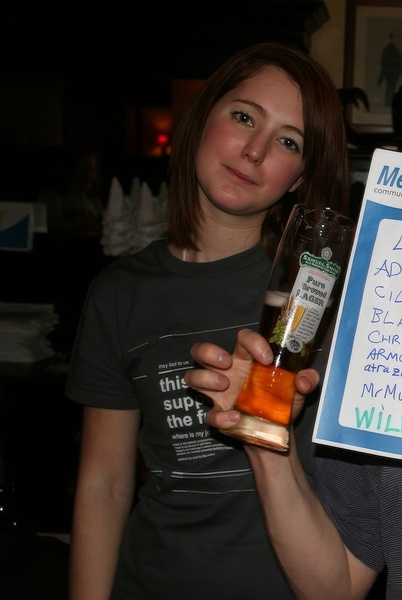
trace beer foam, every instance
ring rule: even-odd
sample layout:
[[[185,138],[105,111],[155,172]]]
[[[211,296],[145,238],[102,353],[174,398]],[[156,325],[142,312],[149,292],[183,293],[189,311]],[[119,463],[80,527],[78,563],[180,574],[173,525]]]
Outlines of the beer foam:
[[[279,291],[273,291],[269,290],[266,292],[265,299],[265,304],[269,306],[276,307],[281,307],[289,297],[290,295],[291,294]]]

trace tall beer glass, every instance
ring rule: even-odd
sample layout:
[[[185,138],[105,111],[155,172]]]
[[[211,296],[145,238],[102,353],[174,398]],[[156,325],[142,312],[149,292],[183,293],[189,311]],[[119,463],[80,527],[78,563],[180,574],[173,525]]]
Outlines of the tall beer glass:
[[[355,229],[353,220],[329,208],[308,208],[303,205],[296,205],[293,209],[277,250],[267,290],[261,317],[259,331],[269,342],[274,354],[274,361],[268,367],[254,362],[234,405],[242,414],[238,424],[222,432],[251,443],[283,451],[288,450],[289,430],[291,422],[296,373],[307,365],[309,354],[314,344],[322,335],[328,322],[329,314],[341,290]]]

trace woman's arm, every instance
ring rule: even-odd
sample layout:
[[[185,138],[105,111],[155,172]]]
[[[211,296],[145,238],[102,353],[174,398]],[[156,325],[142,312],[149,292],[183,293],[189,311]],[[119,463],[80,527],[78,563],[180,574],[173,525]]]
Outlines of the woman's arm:
[[[305,600],[333,600],[364,599],[375,581],[377,573],[366,566],[350,553],[344,545],[339,533],[310,487],[297,454],[296,441],[292,432],[289,451],[286,455],[249,445],[245,447],[253,469],[266,528],[281,565],[297,598]]]
[[[338,532],[310,487],[297,454],[296,442],[292,432],[290,450],[286,453],[280,453],[250,445],[245,446],[255,477],[266,528],[279,560],[297,597],[301,600],[350,600],[364,599],[378,574],[356,559],[345,547]],[[204,369],[188,371],[185,377],[187,383],[210,397],[215,404],[207,416],[208,424],[223,429],[228,428],[239,419],[239,414],[231,408],[249,369],[252,356],[264,365],[272,362],[272,354],[265,339],[251,330],[243,330],[239,334],[235,352],[232,356],[217,346],[210,344],[199,344],[193,347],[192,356]],[[296,375],[296,392],[293,414],[294,418],[300,413],[304,400],[304,396],[314,390],[319,380],[318,372],[308,368]]]
[[[114,578],[119,548],[124,527],[132,506],[135,487],[136,444],[140,421],[140,413],[136,410],[110,410],[86,407],[84,411],[80,460],[76,487],[71,541],[69,594],[70,600],[109,600]]]

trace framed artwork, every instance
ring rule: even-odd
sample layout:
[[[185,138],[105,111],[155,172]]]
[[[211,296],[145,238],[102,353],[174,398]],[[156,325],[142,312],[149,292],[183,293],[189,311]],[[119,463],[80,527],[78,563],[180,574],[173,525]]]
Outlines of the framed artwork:
[[[351,107],[350,121],[355,127],[363,131],[377,132],[376,131],[392,132],[392,98],[402,84],[402,0],[347,0],[346,9],[344,88],[361,88],[367,96],[369,103],[369,111],[360,102],[358,107]]]

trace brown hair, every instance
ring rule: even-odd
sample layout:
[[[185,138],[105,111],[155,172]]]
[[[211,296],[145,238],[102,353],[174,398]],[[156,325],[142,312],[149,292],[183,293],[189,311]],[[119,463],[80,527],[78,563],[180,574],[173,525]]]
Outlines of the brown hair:
[[[212,108],[224,95],[267,66],[275,66],[286,72],[299,88],[302,98],[305,133],[303,154],[304,166],[303,181],[295,193],[286,195],[269,209],[262,227],[261,242],[271,255],[286,222],[290,209],[296,201],[311,206],[328,206],[347,215],[348,208],[349,178],[346,137],[340,98],[331,77],[321,65],[305,53],[275,42],[258,43],[242,50],[230,58],[211,75],[190,103],[182,117],[174,136],[169,172],[168,230],[171,241],[179,247],[196,249],[196,233],[202,217],[198,196],[198,184],[195,169],[195,158],[205,123]]]

